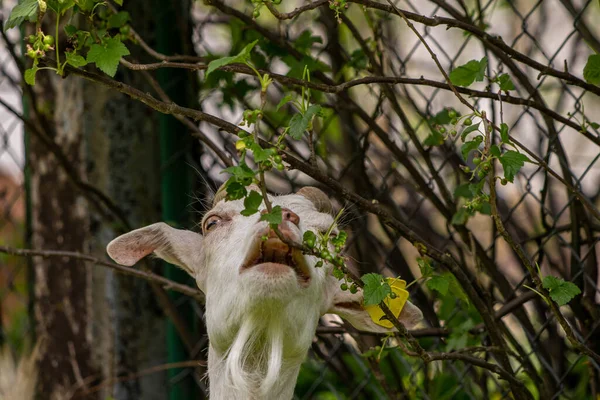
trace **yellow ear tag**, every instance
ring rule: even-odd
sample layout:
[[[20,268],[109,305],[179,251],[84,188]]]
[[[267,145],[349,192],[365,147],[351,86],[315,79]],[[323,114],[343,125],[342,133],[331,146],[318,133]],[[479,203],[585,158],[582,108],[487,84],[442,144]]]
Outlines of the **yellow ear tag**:
[[[392,292],[396,294],[396,298],[387,297],[384,302],[390,309],[395,317],[397,318],[400,314],[409,296],[409,292],[405,290],[406,286],[406,281],[395,278],[386,278],[386,282],[390,285]],[[393,323],[387,319],[385,319],[385,314],[378,305],[369,305],[364,307],[370,317],[376,324],[389,329],[393,328]]]

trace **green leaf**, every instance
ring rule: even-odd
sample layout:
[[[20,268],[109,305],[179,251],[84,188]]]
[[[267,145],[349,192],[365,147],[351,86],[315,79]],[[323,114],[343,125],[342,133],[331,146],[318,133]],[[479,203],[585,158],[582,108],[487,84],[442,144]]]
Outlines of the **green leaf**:
[[[242,184],[230,179],[226,187],[227,199],[228,201],[233,200],[237,200],[245,197],[247,193],[246,187]]]
[[[239,165],[226,168],[220,173],[229,173],[237,181],[242,181],[248,179],[253,179],[257,172],[251,169],[247,164],[244,163]]]
[[[450,351],[460,349],[467,347],[468,335],[464,332],[453,333],[447,338],[447,344],[446,351]]]
[[[450,72],[449,77],[451,81],[454,85],[463,86],[467,86],[471,85],[475,81],[482,81],[485,75],[485,71],[487,67],[487,57],[483,57],[480,61],[472,60],[463,65],[456,68]]]
[[[63,15],[68,9],[72,8],[75,4],[74,0],[46,0],[48,7],[59,15]]]
[[[590,122],[590,126],[594,129],[598,129],[600,128],[600,124],[595,122]]]
[[[480,144],[482,143],[482,139],[481,136],[477,136],[477,137],[470,141],[464,143],[461,147],[461,153],[464,159],[466,160],[470,152],[479,148]]]
[[[508,125],[505,123],[501,123],[500,127],[501,141],[506,144],[510,143],[509,130]]]
[[[37,20],[38,0],[20,0],[18,4],[13,8],[10,15],[4,25],[4,29],[5,31],[14,27],[20,26],[26,19],[33,22]]]
[[[468,304],[469,303],[469,299],[463,290],[461,286],[457,280],[454,275],[447,271],[444,275],[449,281],[449,291],[452,296],[461,300]]]
[[[123,0],[114,0],[114,2],[120,6],[124,5],[123,4]]]
[[[78,30],[75,26],[71,25],[66,25],[64,28],[65,33],[69,36],[72,36],[76,34]]]
[[[81,67],[87,65],[87,62],[84,57],[81,56],[70,52],[66,52],[65,54],[67,63],[75,67]]]
[[[453,350],[460,349],[467,347],[468,343],[469,336],[468,331],[474,327],[475,325],[473,321],[469,319],[463,322],[456,326],[452,327],[452,334],[448,338],[446,350],[449,351]]]
[[[363,301],[364,305],[376,305],[382,302],[391,292],[391,288],[388,283],[384,281],[382,276],[380,274],[372,273],[362,275],[361,280],[364,284],[363,291],[364,300]]]
[[[586,64],[583,71],[583,76],[585,80],[589,83],[596,85],[600,85],[600,54],[594,54],[590,55]]]
[[[307,53],[311,48],[314,43],[323,43],[322,37],[318,36],[313,36],[311,30],[305,30],[294,40],[293,44],[296,49],[303,53]]]
[[[515,88],[510,76],[505,73],[500,75],[497,78],[497,82],[500,87],[501,90],[506,91],[514,90]]]
[[[75,2],[80,9],[87,12],[92,11],[97,2],[97,0],[75,0]]]
[[[299,60],[293,56],[289,54],[281,58],[283,62],[291,68],[287,73],[286,76],[302,79],[305,67],[306,67],[313,73],[317,71],[328,72],[332,69],[328,65],[320,61],[308,56],[303,56],[303,58]]]
[[[504,176],[509,182],[513,182],[515,176],[524,165],[525,162],[531,162],[528,157],[523,154],[516,151],[511,150],[504,153],[499,159],[504,169]]]
[[[460,197],[464,198],[469,199],[473,198],[473,195],[470,189],[470,183],[466,183],[456,187],[454,191],[454,198],[456,199]]]
[[[422,277],[427,277],[432,275],[434,271],[433,270],[430,259],[425,257],[418,257],[417,259],[417,263],[422,275]]]
[[[477,80],[475,81],[483,81],[488,63],[488,61],[487,57],[484,57],[480,60],[479,65],[479,70],[476,75],[475,79]]]
[[[262,195],[257,192],[252,190],[244,200],[244,205],[245,209],[241,211],[241,215],[248,216],[252,215],[258,212],[258,209],[262,203],[263,199]]]
[[[426,137],[423,143],[424,145],[429,146],[438,146],[443,145],[444,141],[444,136],[438,131],[434,129],[432,129],[430,135]]]
[[[271,225],[277,225],[281,224],[282,220],[282,210],[280,206],[276,206],[274,207],[273,207],[270,213],[266,213],[262,214],[260,220],[268,222]]]
[[[497,145],[495,144],[490,147],[490,153],[491,155],[496,157],[500,157],[501,153],[500,147]]]
[[[464,141],[467,136],[471,133],[478,130],[479,128],[480,122],[476,123],[478,124],[473,124],[465,128],[461,133],[461,139]]]
[[[451,110],[455,112],[456,113],[456,117],[460,117],[460,113],[458,112],[452,108],[445,108],[439,112],[434,116],[430,118],[430,124],[435,125],[445,125],[450,123],[451,119],[449,115],[449,111]]]
[[[116,73],[119,62],[122,56],[129,55],[130,53],[126,46],[117,38],[110,38],[101,44],[93,44],[90,49],[87,55],[87,59],[88,63],[95,63],[97,67],[108,75],[113,77]]]
[[[491,215],[491,205],[489,202],[485,202],[485,201],[481,203],[481,206],[479,210],[478,211],[482,214],[487,215]]]
[[[250,148],[253,153],[254,158],[255,162],[262,162],[267,160],[271,157],[277,154],[277,150],[275,148],[271,148],[263,149],[259,144],[255,143],[253,143],[250,147]]]
[[[107,29],[101,28],[100,29],[96,29],[96,36],[102,40],[103,41],[106,39],[110,38],[110,36],[106,37],[108,32]],[[92,36],[93,35],[89,35],[90,39],[87,41],[89,44],[90,47],[95,41]]]
[[[282,98],[276,107],[276,112],[279,111],[280,108],[289,102],[292,101],[293,97],[291,94],[288,94]]]
[[[24,74],[24,78],[26,83],[32,86],[35,85],[35,75],[39,68],[34,66],[34,67],[31,68],[26,70]]]
[[[130,21],[130,16],[128,12],[126,11],[121,11],[117,13],[110,16],[108,20],[108,28],[119,28],[123,26]]]
[[[469,189],[471,192],[473,196],[477,196],[481,194],[482,194],[483,187],[485,183],[485,180],[480,180],[479,182],[471,183],[469,185]]]
[[[244,47],[238,54],[234,56],[224,57],[210,62],[206,71],[205,75],[205,79],[215,70],[221,67],[234,63],[247,63],[250,59],[250,54],[253,47],[258,43],[258,39],[249,44]]]
[[[362,49],[356,49],[351,53],[349,63],[348,61],[347,66],[354,68],[358,70],[362,70],[367,68],[369,61],[368,57]]]
[[[457,210],[457,211],[453,216],[451,222],[452,225],[464,225],[468,220],[471,215],[471,214],[466,208],[462,207]]]
[[[290,121],[289,130],[289,135],[293,138],[297,140],[301,139],[305,132],[309,127],[310,123],[312,122],[313,116],[321,110],[321,106],[317,105],[311,105],[304,114],[295,114]]]
[[[426,284],[429,289],[437,291],[443,296],[447,294],[450,284],[450,280],[445,276],[441,275],[437,275],[432,277],[428,280]]]
[[[568,303],[576,296],[582,292],[576,285],[571,282],[564,281],[563,279],[552,276],[547,276],[543,278],[542,284],[544,288],[548,290],[551,298],[560,306],[562,306]]]

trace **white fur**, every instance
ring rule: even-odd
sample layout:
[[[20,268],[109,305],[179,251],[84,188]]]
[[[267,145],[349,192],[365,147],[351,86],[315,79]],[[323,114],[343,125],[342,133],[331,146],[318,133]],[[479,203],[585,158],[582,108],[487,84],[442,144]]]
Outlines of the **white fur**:
[[[304,256],[311,273],[310,286],[300,286],[292,269],[274,278],[255,268],[240,272],[253,243],[268,229],[267,223],[259,221],[259,213],[249,217],[242,216],[243,201],[221,201],[206,214],[205,219],[213,215],[222,216],[223,222],[204,236],[171,228],[161,223],[137,230],[116,239],[107,247],[109,255],[118,262],[135,262],[151,252],[180,266],[194,276],[199,288],[206,294],[206,324],[210,342],[209,349],[208,372],[212,399],[292,399],[294,387],[301,364],[312,342],[320,316],[330,310],[337,312],[355,324],[360,330],[383,331],[371,321],[363,310],[339,310],[334,303],[338,299],[360,303],[363,295],[347,296],[339,290],[339,282],[331,276],[331,266],[316,268],[316,257]],[[287,222],[287,227],[293,234],[294,241],[301,242],[304,231],[326,231],[333,222],[332,216],[317,211],[311,201],[300,195],[292,195],[271,198],[272,203],[291,210],[301,218],[298,225]],[[420,319],[411,314],[411,321]]]

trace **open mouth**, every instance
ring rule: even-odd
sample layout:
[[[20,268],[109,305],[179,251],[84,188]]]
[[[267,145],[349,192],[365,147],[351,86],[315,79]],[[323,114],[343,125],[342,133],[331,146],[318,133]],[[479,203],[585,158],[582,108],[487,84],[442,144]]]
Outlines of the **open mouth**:
[[[241,268],[241,272],[258,267],[268,273],[277,273],[277,271],[284,271],[290,268],[295,272],[298,282],[301,286],[305,287],[309,285],[311,279],[309,270],[304,258],[300,250],[295,248],[291,248],[277,237],[272,237],[264,241],[259,237]]]

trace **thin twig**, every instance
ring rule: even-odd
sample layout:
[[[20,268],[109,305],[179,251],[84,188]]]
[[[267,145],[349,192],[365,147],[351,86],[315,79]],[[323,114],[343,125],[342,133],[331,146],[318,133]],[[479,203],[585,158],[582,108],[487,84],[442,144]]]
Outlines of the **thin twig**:
[[[97,392],[106,387],[110,387],[116,383],[134,380],[144,376],[171,369],[188,368],[192,368],[206,365],[205,362],[197,360],[191,360],[189,361],[184,361],[164,364],[146,368],[137,372],[126,375],[108,379],[99,384],[88,389],[86,392],[73,398],[78,398]]]
[[[156,283],[168,290],[172,290],[194,298],[200,301],[204,302],[204,294],[199,290],[187,285],[181,284],[158,275],[149,271],[143,271],[133,268],[124,266],[97,258],[93,256],[77,252],[57,250],[25,249],[21,249],[4,246],[0,246],[0,253],[3,253],[15,256],[30,257],[41,257],[45,258],[60,257],[71,258],[93,263],[94,264],[110,268],[120,273],[127,275],[132,276]]]

